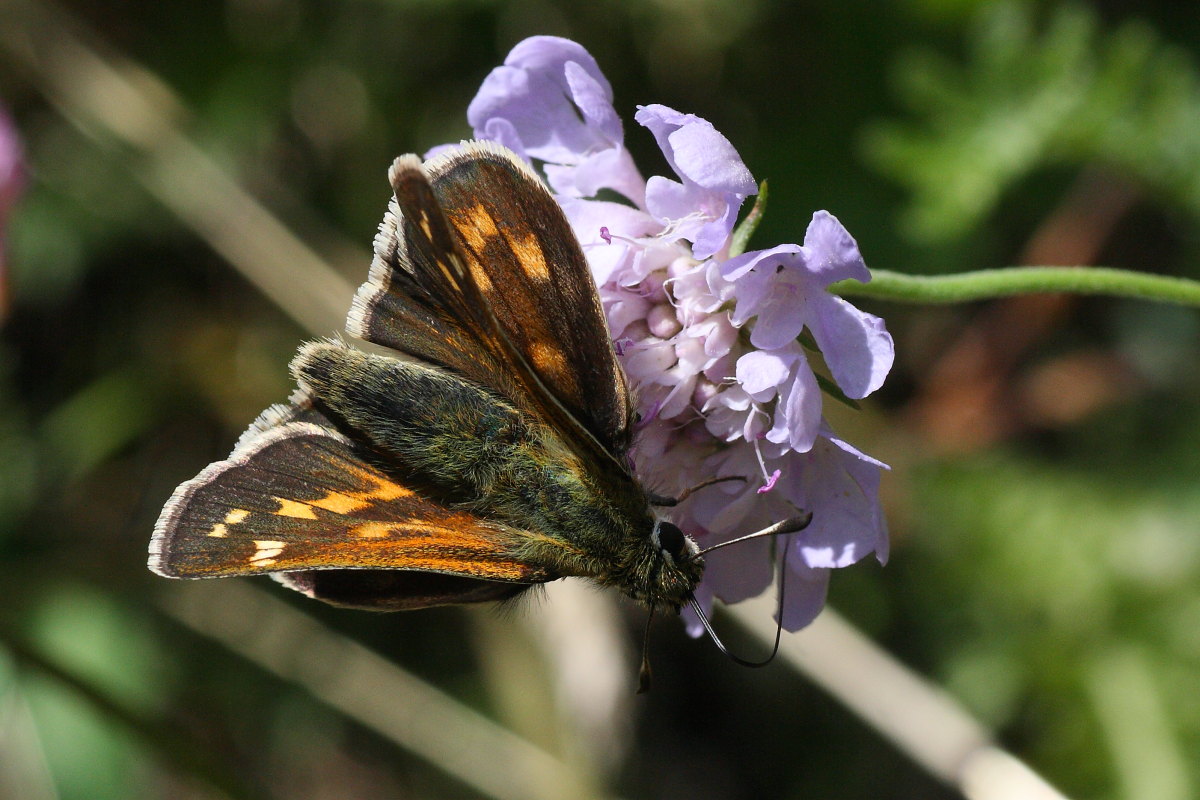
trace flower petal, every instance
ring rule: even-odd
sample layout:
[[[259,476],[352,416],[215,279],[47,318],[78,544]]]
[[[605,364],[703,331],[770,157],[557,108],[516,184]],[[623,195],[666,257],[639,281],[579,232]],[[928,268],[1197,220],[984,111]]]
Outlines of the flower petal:
[[[707,259],[726,245],[740,207],[745,197],[758,191],[754,179],[729,141],[706,120],[694,115],[681,113],[662,105],[641,106],[634,118],[653,133],[668,162],[682,182],[678,184],[663,178],[649,180],[647,194],[647,210],[670,225],[671,232],[693,242],[693,253],[697,259]]]
[[[821,417],[821,394],[814,375],[802,353],[797,359],[792,380],[781,387],[775,411],[774,424],[765,437],[768,441],[785,445],[792,450],[802,453],[811,449],[820,429]]]
[[[751,351],[740,357],[737,362],[735,376],[746,392],[752,395],[772,389],[777,389],[789,378],[793,366],[798,357],[796,353],[779,352]]]
[[[624,148],[613,147],[597,151],[583,158],[577,165],[571,166],[556,165],[547,163],[545,167],[548,182],[556,193],[569,197],[595,197],[602,189],[611,189],[627,198],[640,208],[645,206],[646,183],[634,164],[630,155]]]
[[[831,570],[819,568],[811,568],[789,561],[787,570],[785,596],[781,625],[788,632],[795,632],[811,624],[823,609],[826,601]]]
[[[756,193],[757,186],[752,175],[729,140],[704,119],[688,115],[692,119],[668,135],[676,166],[680,176],[712,191],[738,195],[745,197]]]
[[[894,362],[894,343],[880,318],[860,310],[842,298],[822,292],[810,299],[808,324],[837,384],[850,398],[861,399],[881,387]]]
[[[879,502],[879,485],[883,467],[878,461],[864,455],[840,440],[824,435],[817,439],[809,453],[796,457],[798,469],[785,471],[786,491],[802,506],[813,513],[812,523],[794,538],[788,558],[811,568],[838,568],[847,566],[874,552],[883,560],[888,550],[887,528]]]
[[[783,263],[783,254],[797,254],[802,252],[801,246],[794,244],[783,244],[766,250],[750,251],[724,261],[721,266],[721,274],[728,281],[737,281],[756,267],[761,263],[766,267]]]
[[[811,293],[794,272],[771,273],[763,277],[768,285],[765,299],[758,304],[758,318],[751,332],[750,341],[754,346],[765,349],[778,349],[794,343],[808,321],[809,313],[808,304]]]
[[[612,105],[612,92],[611,87],[592,59],[590,66],[594,68],[591,72],[576,59],[563,63],[563,70],[571,98],[581,114],[586,124],[610,142],[618,143],[623,140],[623,132],[621,120]],[[583,55],[590,59],[590,55],[585,51]]]
[[[706,566],[703,584],[709,585],[717,596],[727,603],[734,603],[759,595],[771,584],[773,575],[771,552],[771,542],[765,539],[754,539],[705,555]],[[750,498],[759,498],[752,488],[748,493]]]
[[[509,121],[529,156],[557,164],[573,164],[592,151],[621,145],[622,135],[615,111],[607,112],[601,107],[606,103],[611,107],[611,88],[592,56],[579,44],[559,37],[537,36],[524,40],[513,48],[503,66],[495,68],[486,78],[468,108],[468,119],[479,137],[485,137],[489,121],[498,117]],[[572,77],[568,77],[567,64],[573,64]]]
[[[497,142],[516,153],[522,160],[529,162],[530,158],[526,152],[520,136],[510,120],[500,117],[493,117],[485,123],[481,137]],[[427,154],[426,159],[430,158]]]
[[[806,232],[804,246],[809,251],[808,270],[821,280],[822,287],[843,279],[855,279],[865,283],[870,281],[870,274],[859,251],[856,241],[834,216],[823,210],[815,213]]]

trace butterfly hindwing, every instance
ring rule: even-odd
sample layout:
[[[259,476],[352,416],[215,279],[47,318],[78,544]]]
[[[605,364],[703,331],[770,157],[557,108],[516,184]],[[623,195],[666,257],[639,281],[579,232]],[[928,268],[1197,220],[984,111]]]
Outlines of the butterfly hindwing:
[[[557,576],[514,557],[522,533],[433,501],[362,458],[352,441],[333,428],[318,410],[302,403],[270,409],[247,433],[228,459],[214,464],[178,488],[161,515],[151,547],[151,569],[168,577],[209,577],[316,570],[365,571],[350,605],[397,608],[503,597],[520,590],[518,585],[546,581]],[[339,579],[332,574],[327,578],[283,580],[304,591],[326,584],[336,589]],[[375,570],[418,571],[442,577],[371,577]],[[403,605],[385,602],[388,590],[403,600]]]
[[[491,388],[539,418],[562,429],[571,444],[598,444],[606,454],[618,456],[629,446],[631,407],[624,377],[616,361],[602,311],[584,256],[564,214],[535,173],[505,148],[476,141],[422,164],[414,157],[399,158],[390,173],[397,200],[376,241],[376,258],[369,281],[360,288],[346,326],[350,333],[446,367]]]
[[[377,611],[392,611],[409,610],[449,604],[458,604],[508,599],[528,589],[528,585],[470,578],[454,575],[405,570],[336,569],[276,573],[271,576],[283,584],[310,597],[338,606]]]

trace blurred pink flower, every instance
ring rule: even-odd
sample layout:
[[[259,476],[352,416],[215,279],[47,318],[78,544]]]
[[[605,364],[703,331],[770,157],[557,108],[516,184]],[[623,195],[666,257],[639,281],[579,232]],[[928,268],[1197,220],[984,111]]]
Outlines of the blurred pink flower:
[[[4,109],[0,106],[0,317],[6,311],[8,303],[5,246],[8,219],[25,184],[22,149],[15,125]]]

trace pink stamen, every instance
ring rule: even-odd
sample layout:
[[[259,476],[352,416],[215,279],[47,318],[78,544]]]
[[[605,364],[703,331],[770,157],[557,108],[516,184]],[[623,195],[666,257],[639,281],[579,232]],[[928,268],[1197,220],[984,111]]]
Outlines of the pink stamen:
[[[600,237],[604,240],[606,244],[612,244],[612,236],[609,230],[605,225],[600,228]]]
[[[761,470],[763,475],[764,485],[757,489],[757,494],[763,494],[772,490],[776,484],[781,475],[781,469],[777,469],[772,473],[768,475],[764,457],[759,443],[761,439],[765,438],[765,432],[761,432],[752,440],[752,445]],[[755,404],[752,409],[760,413],[765,413]]]
[[[763,494],[772,490],[781,475],[781,469],[777,469],[767,478],[767,482],[762,486],[757,489],[757,494]]]

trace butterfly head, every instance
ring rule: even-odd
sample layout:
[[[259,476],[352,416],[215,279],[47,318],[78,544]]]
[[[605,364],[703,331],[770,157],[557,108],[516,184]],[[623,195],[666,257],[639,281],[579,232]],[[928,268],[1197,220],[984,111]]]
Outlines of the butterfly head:
[[[666,605],[679,609],[690,599],[704,572],[704,560],[700,558],[698,545],[669,520],[655,518],[652,534],[645,539],[645,545],[627,579],[626,591],[634,598],[652,605]]]

